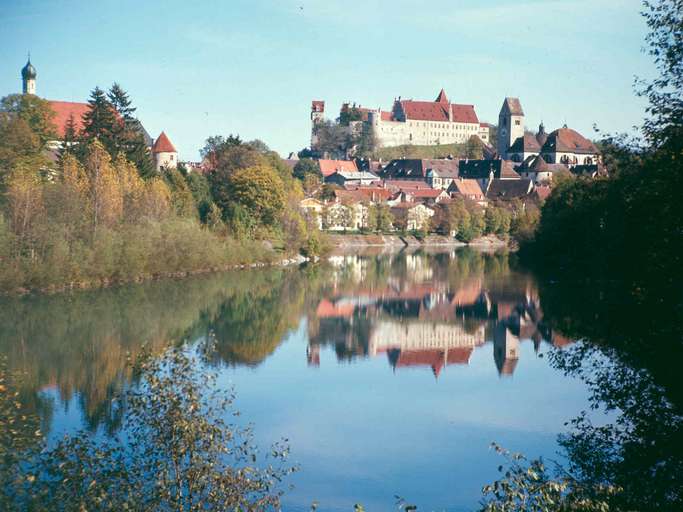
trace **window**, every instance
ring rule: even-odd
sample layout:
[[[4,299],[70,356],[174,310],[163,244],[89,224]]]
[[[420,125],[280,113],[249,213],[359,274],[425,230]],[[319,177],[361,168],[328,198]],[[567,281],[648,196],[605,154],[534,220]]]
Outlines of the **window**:
[[[520,125],[520,120],[515,120],[515,125],[518,126]]]

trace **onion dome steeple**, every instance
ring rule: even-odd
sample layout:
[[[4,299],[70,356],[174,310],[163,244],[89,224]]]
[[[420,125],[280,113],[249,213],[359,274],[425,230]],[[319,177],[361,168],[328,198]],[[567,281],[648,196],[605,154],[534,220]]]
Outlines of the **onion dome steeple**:
[[[25,66],[21,69],[22,83],[22,90],[23,94],[35,94],[36,90],[36,82],[37,72],[35,68],[31,63],[29,54],[28,60]]]
[[[30,79],[34,79],[35,80],[37,76],[37,73],[35,67],[31,64],[30,57],[30,55],[25,66],[23,67],[21,71],[22,79],[26,80]]]

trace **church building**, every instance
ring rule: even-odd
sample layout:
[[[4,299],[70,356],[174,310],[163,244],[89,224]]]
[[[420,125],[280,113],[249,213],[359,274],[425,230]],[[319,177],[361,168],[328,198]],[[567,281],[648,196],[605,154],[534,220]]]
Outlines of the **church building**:
[[[549,164],[562,164],[568,167],[588,165],[597,165],[599,161],[599,152],[595,145],[588,139],[566,125],[547,134],[544,125],[540,124],[537,134],[530,133],[525,131],[524,119],[525,115],[519,98],[507,97],[504,101],[499,114],[499,122],[497,144],[498,153],[501,158],[521,163],[533,156],[539,155]]]
[[[48,148],[54,151],[61,147],[65,138],[65,129],[69,119],[73,119],[74,127],[77,135],[83,130],[83,118],[90,108],[88,103],[51,100],[46,100],[55,114],[52,120],[55,128],[56,140],[48,141]],[[166,134],[162,132],[156,142],[152,139],[142,125],[140,124],[144,138],[151,151],[156,169],[177,167],[178,157],[177,151]],[[21,71],[22,85],[22,94],[31,94],[36,95],[36,85],[37,73],[36,68],[31,64],[30,57]]]

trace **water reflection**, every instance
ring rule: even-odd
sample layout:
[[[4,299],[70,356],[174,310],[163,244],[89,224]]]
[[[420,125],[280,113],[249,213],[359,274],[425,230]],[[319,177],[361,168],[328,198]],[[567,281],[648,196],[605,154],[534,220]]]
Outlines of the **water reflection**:
[[[333,258],[332,290],[321,297],[315,309],[314,320],[308,323],[309,344],[306,353],[309,366],[320,366],[320,347],[333,346],[339,362],[361,357],[385,356],[392,370],[414,367],[430,368],[437,379],[446,366],[468,364],[472,351],[481,349],[489,342],[493,342],[493,359],[500,376],[510,376],[514,373],[520,354],[520,342],[532,342],[537,353],[544,341],[558,347],[571,342],[545,325],[535,282],[530,276],[511,272],[507,264],[507,256],[463,251],[431,256],[423,253],[405,254],[377,259],[368,256],[346,255]]]

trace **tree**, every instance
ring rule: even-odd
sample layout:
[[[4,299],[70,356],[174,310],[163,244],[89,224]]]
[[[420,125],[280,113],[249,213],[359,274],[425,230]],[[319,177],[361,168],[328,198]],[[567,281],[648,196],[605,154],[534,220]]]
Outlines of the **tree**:
[[[171,195],[171,203],[176,215],[180,217],[197,217],[198,213],[196,204],[192,193],[185,179],[177,169],[170,168],[163,171],[162,175],[169,188]]]
[[[394,218],[388,205],[384,203],[377,203],[369,206],[368,211],[368,229],[378,232],[385,232],[391,230]]]
[[[196,204],[200,220],[206,223],[208,214],[213,208],[214,204],[211,195],[209,182],[205,175],[197,172],[189,172],[185,177],[187,184]]]
[[[465,147],[465,158],[478,160],[483,158],[483,144],[478,136],[472,135],[468,140]]]
[[[74,117],[72,112],[66,122],[64,129],[64,136],[59,151],[59,157],[60,161],[68,155],[72,155],[75,154],[75,146],[78,142],[78,136]]]
[[[92,223],[93,231],[96,232],[100,226],[110,227],[119,220],[123,212],[123,198],[119,182],[111,163],[111,159],[104,147],[99,141],[95,141],[88,145],[85,163],[85,170],[89,180],[89,193],[92,210]]]
[[[282,181],[278,175],[272,168],[262,165],[257,165],[248,168],[236,170],[230,178],[229,187],[231,200],[244,208],[257,224],[266,225],[275,223],[279,218],[284,207],[285,201],[284,187]]]
[[[41,146],[44,147],[48,141],[56,139],[56,132],[53,120],[55,114],[48,101],[40,98],[34,95],[14,94],[3,98],[0,105],[0,112],[8,113],[17,116],[25,121],[36,136],[39,138]]]
[[[341,156],[345,156],[347,151],[351,145],[351,136],[347,127],[334,123],[328,120],[324,120],[315,124],[314,131],[317,141],[312,149],[321,155]]]
[[[4,184],[11,171],[18,165],[25,165],[38,169],[47,162],[43,154],[43,145],[39,137],[31,128],[27,121],[17,116],[6,113],[0,113],[0,194],[3,190]]]
[[[299,180],[304,181],[307,176],[316,176],[319,180],[322,179],[322,174],[321,174],[318,162],[310,158],[301,158],[295,165],[293,169],[293,176]]]
[[[372,126],[367,123],[363,123],[361,130],[353,136],[353,144],[355,149],[354,153],[356,157],[365,158],[371,158],[377,148],[378,144],[375,132]]]
[[[90,99],[88,101],[89,108],[83,117],[83,133],[84,137],[88,142],[97,139],[111,156],[115,156],[118,151],[117,134],[120,133],[122,120],[118,119],[114,108],[103,91],[97,86],[91,93]]]
[[[118,83],[114,83],[107,94],[107,98],[120,117],[122,122],[114,124],[114,146],[117,152],[122,150],[127,158],[136,165],[139,173],[143,178],[150,178],[155,171],[150,150],[145,139],[144,130],[138,119],[134,116],[136,109],[132,106],[132,102],[129,96]],[[115,158],[115,154],[110,155]]]
[[[268,466],[262,469],[254,464],[259,461],[250,426],[243,428],[227,422],[226,418],[236,414],[233,408],[234,396],[216,384],[216,373],[199,364],[197,357],[192,357],[182,347],[169,349],[156,358],[144,354],[136,364],[137,385],[132,386],[117,397],[123,408],[122,429],[127,435],[98,438],[84,431],[63,439],[47,448],[38,429],[29,439],[10,428],[12,449],[1,463],[16,455],[35,454],[34,443],[45,447],[40,453],[9,467],[17,480],[3,480],[3,504],[14,510],[44,510],[57,508],[66,511],[91,510],[129,510],[226,511],[237,510],[254,511],[278,509],[283,491],[280,487],[282,480],[297,468],[286,464],[288,448],[283,442],[274,444],[263,461]],[[20,412],[2,393],[0,409],[10,414],[0,422],[15,426]]]
[[[647,111],[651,117],[645,121],[643,130],[648,140],[654,148],[672,145],[680,151],[683,139],[683,41],[680,35],[683,30],[683,3],[679,0],[645,0],[643,4],[645,9],[643,15],[650,31],[647,35],[648,53],[653,57],[659,76],[649,82],[640,82],[639,95],[648,98],[649,104]]]

